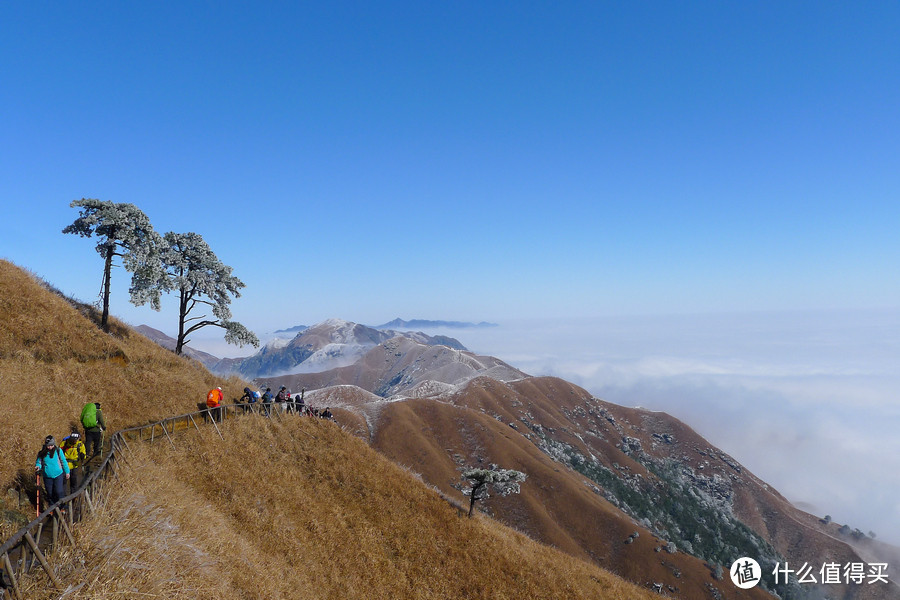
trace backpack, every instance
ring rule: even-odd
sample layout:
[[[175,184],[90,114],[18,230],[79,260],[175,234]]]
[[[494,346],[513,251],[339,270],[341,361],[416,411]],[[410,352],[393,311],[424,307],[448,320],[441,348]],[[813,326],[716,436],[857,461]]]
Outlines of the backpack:
[[[223,397],[223,395],[220,389],[216,388],[217,389],[210,390],[207,395],[207,401],[206,403],[209,408],[214,408],[219,406]]]
[[[91,402],[86,404],[83,408],[81,414],[81,422],[85,429],[91,429],[97,427],[98,423],[97,418],[97,409],[95,403]]]
[[[64,452],[58,445],[54,450],[56,457],[59,462],[60,468],[65,473],[65,467],[63,464]],[[38,458],[42,463],[41,467],[44,471],[46,467],[46,461],[47,457],[52,458],[49,453],[43,450],[38,454]]]

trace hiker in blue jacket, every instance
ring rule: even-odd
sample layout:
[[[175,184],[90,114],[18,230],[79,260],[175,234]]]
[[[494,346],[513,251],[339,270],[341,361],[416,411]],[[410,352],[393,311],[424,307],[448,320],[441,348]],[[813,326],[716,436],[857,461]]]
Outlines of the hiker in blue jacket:
[[[238,400],[238,404],[243,404],[242,409],[245,414],[251,411],[251,404],[255,403],[256,399],[253,392],[246,386],[244,389],[244,394]]]
[[[269,418],[270,414],[270,407],[274,400],[274,396],[271,392],[271,388],[267,387],[262,397],[262,401],[264,408],[264,416]]]
[[[34,471],[40,472],[43,477],[48,501],[51,506],[56,503],[64,496],[64,482],[69,479],[70,471],[64,452],[56,444],[55,438],[51,435],[46,437],[42,450],[38,453]]]

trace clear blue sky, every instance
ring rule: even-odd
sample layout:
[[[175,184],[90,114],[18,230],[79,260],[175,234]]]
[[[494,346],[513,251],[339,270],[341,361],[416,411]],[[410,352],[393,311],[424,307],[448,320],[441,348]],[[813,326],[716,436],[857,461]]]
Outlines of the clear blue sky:
[[[68,202],[84,197],[133,203],[145,211],[159,231],[199,232],[248,288],[232,306],[235,318],[259,332],[337,317],[376,325],[394,317],[501,321],[508,318],[900,306],[900,42],[900,4],[893,2],[690,2],[467,2],[329,3],[289,2],[128,2],[70,3],[3,2],[0,6],[0,255],[34,271],[69,294],[91,302],[99,293],[102,265],[92,241],[60,233],[78,215]],[[118,269],[111,311],[125,320],[175,330],[174,308],[159,313],[127,303],[127,274]]]

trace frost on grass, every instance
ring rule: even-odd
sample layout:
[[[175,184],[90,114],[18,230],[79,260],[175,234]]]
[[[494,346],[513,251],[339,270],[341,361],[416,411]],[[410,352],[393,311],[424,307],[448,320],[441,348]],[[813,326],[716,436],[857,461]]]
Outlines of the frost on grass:
[[[100,517],[89,524],[84,532],[75,558],[67,563],[73,565],[72,572],[64,574],[63,580],[70,582],[61,598],[110,598],[134,595],[174,598],[203,597],[215,587],[215,574],[221,565],[204,550],[198,540],[186,534],[164,507],[155,505],[141,494],[132,494],[113,501]]]

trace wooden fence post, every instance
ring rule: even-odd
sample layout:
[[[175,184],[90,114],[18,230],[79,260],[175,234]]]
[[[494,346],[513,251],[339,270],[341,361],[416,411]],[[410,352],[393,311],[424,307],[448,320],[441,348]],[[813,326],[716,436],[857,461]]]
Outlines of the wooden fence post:
[[[169,434],[165,425],[165,422],[163,422],[163,430],[165,433],[167,438],[173,449],[177,449]],[[174,422],[173,424],[173,434],[174,432]]]
[[[41,565],[56,588],[61,590],[62,586],[56,577],[43,554],[42,554],[30,532],[26,532],[25,538],[32,551],[38,559]]]
[[[92,502],[88,488],[85,488],[84,492],[84,496],[89,510],[92,515],[95,514],[95,509]]]
[[[65,520],[64,516],[61,513],[58,507],[54,510],[61,523],[63,527],[63,529],[72,545],[75,546],[75,540],[73,534]],[[70,513],[72,509],[70,505]]]
[[[12,586],[13,592],[17,600],[22,600],[22,596],[11,564],[9,558],[8,553],[4,553],[3,560],[4,564],[4,568],[10,580]]]
[[[224,442],[224,437],[218,427],[214,418],[211,419],[211,420],[217,432],[220,436],[220,437]]]
[[[59,534],[59,520],[53,515],[51,515],[52,524],[51,537],[51,542],[49,554],[57,552],[58,548]]]

